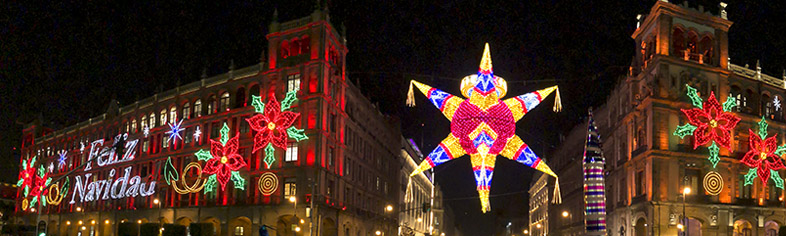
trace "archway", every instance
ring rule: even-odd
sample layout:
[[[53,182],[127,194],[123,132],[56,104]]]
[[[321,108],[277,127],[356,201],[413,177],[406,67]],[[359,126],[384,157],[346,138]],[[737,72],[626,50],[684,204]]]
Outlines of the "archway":
[[[636,222],[634,229],[635,236],[642,236],[647,235],[646,230],[646,228],[647,224],[645,219],[643,218],[639,218]]]
[[[746,220],[742,219],[741,219],[734,222],[733,236],[752,236],[753,234],[752,230],[752,226],[750,222]]]
[[[221,225],[220,221],[216,218],[212,217],[208,217],[201,221],[201,223],[209,223],[213,224],[214,230],[214,235],[221,235]]]
[[[246,217],[238,217],[233,219],[228,222],[228,227],[229,235],[234,236],[239,236],[254,235],[253,231],[251,230],[251,226],[252,224],[250,219]]]
[[[322,231],[321,235],[328,236],[336,236],[338,235],[336,222],[333,219],[329,218],[324,218],[322,222],[322,226],[321,227]]]
[[[188,227],[192,222],[192,220],[190,218],[186,217],[182,217],[176,220],[176,222],[177,225],[180,225]]]
[[[780,227],[778,223],[774,221],[769,221],[765,223],[764,231],[764,235],[767,236],[778,236],[779,230]]]
[[[278,218],[276,229],[276,236],[290,236],[294,235],[299,236],[303,236],[305,231],[300,223],[299,218],[291,215],[283,215]],[[301,229],[298,232],[298,226]]]
[[[685,228],[683,230],[679,235],[680,235],[701,236],[702,230],[701,232],[702,223],[698,219],[692,218],[688,218],[683,220],[682,224],[683,224]]]

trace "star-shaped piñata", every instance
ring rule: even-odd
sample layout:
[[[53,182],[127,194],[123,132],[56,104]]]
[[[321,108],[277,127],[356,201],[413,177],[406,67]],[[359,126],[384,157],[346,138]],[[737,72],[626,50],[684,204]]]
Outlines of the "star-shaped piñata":
[[[531,167],[557,178],[556,174],[515,134],[516,122],[533,109],[548,95],[557,90],[557,86],[551,87],[504,100],[499,100],[507,93],[507,85],[505,79],[493,75],[492,66],[488,44],[486,44],[478,73],[464,77],[461,83],[461,91],[467,100],[458,97],[415,81],[411,81],[407,104],[414,105],[412,85],[416,86],[451,122],[451,132],[428,156],[411,175],[413,176],[421,172],[466,154],[470,156],[479,195],[483,213],[490,211],[489,199],[490,186],[497,154]],[[560,202],[558,184],[556,184],[554,203]],[[559,110],[559,91],[555,103],[555,111]]]

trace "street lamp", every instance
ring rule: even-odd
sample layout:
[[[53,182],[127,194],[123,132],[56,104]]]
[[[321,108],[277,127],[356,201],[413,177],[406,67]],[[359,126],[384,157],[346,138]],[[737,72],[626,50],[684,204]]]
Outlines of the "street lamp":
[[[685,206],[686,206],[685,201],[686,203],[686,196],[691,193],[691,188],[687,186],[685,186],[682,192],[683,198],[683,208],[682,221],[679,225],[678,223],[678,229],[683,230],[681,229],[685,228],[685,235],[688,235],[687,228],[687,220]],[[686,182],[687,182],[687,177],[685,178]],[[684,223],[685,225],[681,224]]]
[[[529,233],[529,232],[526,228],[524,231],[523,229],[523,234],[528,235]]]
[[[536,223],[536,228],[540,229],[542,226],[539,222],[537,225]]]
[[[393,210],[393,206],[389,204],[388,204],[385,209],[387,212],[392,212]]]
[[[375,233],[375,235],[379,236],[380,235],[383,233],[379,230],[376,230]]]
[[[570,215],[569,214],[567,211],[563,211],[562,213],[562,217],[565,218],[566,218]]]

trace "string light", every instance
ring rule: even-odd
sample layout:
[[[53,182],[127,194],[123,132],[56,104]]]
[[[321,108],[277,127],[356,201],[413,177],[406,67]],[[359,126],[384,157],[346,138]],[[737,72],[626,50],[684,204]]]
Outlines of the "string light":
[[[182,136],[181,138],[180,133],[181,132],[185,129],[181,127],[181,126],[183,119],[182,119],[176,123],[169,123],[170,131],[165,132],[165,134],[169,134],[169,137],[167,141],[172,140],[173,145],[177,138],[178,138],[182,140]]]
[[[746,176],[746,185],[753,183],[748,181],[750,178],[751,180],[755,169],[755,175],[766,185],[771,176],[777,187],[782,189],[784,188],[782,178],[777,174],[777,170],[786,168],[780,158],[775,152],[778,149],[776,135],[772,137],[767,138],[767,124],[766,120],[763,116],[759,124],[759,134],[754,133],[754,131],[749,129],[749,145],[750,149],[744,156],[741,162],[750,168],[749,172]]]
[[[176,181],[172,186],[174,190],[179,194],[197,193],[203,189],[204,185],[202,178],[202,169],[201,165],[197,162],[191,162],[184,168],[182,172],[180,177],[180,181],[184,187],[182,189],[178,186]],[[186,173],[192,168],[196,168],[197,175],[194,184],[190,185],[186,183]]]
[[[588,128],[583,161],[584,183],[585,219],[585,226],[587,235],[606,235],[606,211],[605,204],[606,200],[605,193],[605,184],[603,172],[605,165],[605,159],[600,146],[601,141],[591,110],[589,116]],[[567,212],[564,212],[563,216],[567,216]]]
[[[555,110],[558,110],[560,101],[557,86],[551,87],[501,101],[507,90],[507,84],[503,78],[493,75],[491,59],[488,44],[486,44],[478,73],[463,78],[461,85],[462,94],[469,99],[466,100],[413,80],[410,84],[407,101],[407,105],[414,106],[414,97],[413,87],[417,87],[419,91],[451,121],[451,132],[426,158],[411,175],[412,176],[468,153],[470,157],[483,213],[490,211],[490,206],[488,198],[494,169],[496,156],[501,155],[536,169],[557,178],[556,174],[515,134],[515,122],[519,120],[527,113],[536,107],[546,96],[556,91]],[[555,187],[554,203],[558,203],[562,200],[559,195],[559,185],[557,180]]]
[[[723,188],[724,183],[722,178],[720,174],[719,173],[714,171],[710,171],[705,176],[703,180],[703,184],[705,191],[711,195],[717,195],[721,193]]]
[[[63,150],[59,151],[61,152],[58,152],[59,157],[58,160],[58,168],[62,169],[66,165],[67,155],[67,151]]]
[[[178,175],[177,171],[174,167],[171,160],[171,157],[168,157],[164,167],[163,172],[164,177],[167,184],[172,185],[173,181],[177,181],[178,179]]]
[[[686,116],[690,124],[696,127],[693,131],[694,145],[694,150],[698,147],[713,141],[722,147],[730,149],[730,142],[731,138],[730,131],[734,129],[740,120],[737,116],[723,110],[715,97],[714,92],[711,92],[708,100],[701,105],[701,100],[696,93],[696,90],[686,84],[688,91],[688,95],[693,101],[693,105],[699,108],[685,109],[680,109]],[[684,133],[688,127],[680,127],[675,134],[684,138]]]
[[[244,189],[245,180],[234,172],[247,165],[243,157],[238,154],[239,144],[239,133],[232,138],[228,138],[229,128],[225,122],[223,127],[220,131],[221,134],[220,143],[210,139],[211,148],[209,154],[211,158],[207,160],[203,172],[211,175],[206,184],[211,189],[207,191],[212,191],[212,187],[214,186],[210,179],[216,179],[223,190],[226,186],[226,183],[231,179],[235,184],[234,188]],[[204,152],[199,151],[197,155],[200,160],[204,158]]]
[[[257,132],[254,138],[253,153],[263,148],[265,152],[264,162],[269,170],[275,161],[274,151],[275,152],[274,146],[286,150],[286,143],[289,138],[293,138],[297,142],[307,139],[303,129],[299,129],[295,128],[294,123],[298,120],[300,113],[289,111],[292,105],[297,99],[297,88],[287,93],[285,99],[279,104],[275,96],[271,94],[267,106],[262,101],[262,97],[258,96],[252,96],[252,105],[258,114],[246,119],[251,129]]]
[[[266,172],[261,175],[258,181],[258,188],[261,193],[265,196],[269,196],[276,192],[276,191],[278,187],[278,178],[274,173],[270,172]]]

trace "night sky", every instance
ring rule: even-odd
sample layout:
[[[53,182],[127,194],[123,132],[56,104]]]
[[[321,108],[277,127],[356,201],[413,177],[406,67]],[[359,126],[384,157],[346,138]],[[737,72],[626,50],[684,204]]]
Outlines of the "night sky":
[[[565,110],[559,114],[551,111],[553,96],[518,123],[517,134],[547,160],[549,151],[557,145],[558,136],[580,121],[588,107],[601,105],[617,79],[626,72],[636,48],[630,34],[635,30],[637,14],[646,14],[655,1],[554,1],[514,1],[495,3],[464,1],[441,1],[437,4],[426,4],[421,1],[333,1],[328,4],[332,22],[337,28],[343,23],[346,27],[349,52],[347,59],[348,79],[358,82],[368,97],[379,104],[384,113],[401,117],[404,136],[416,139],[424,152],[428,152],[449,133],[449,122],[421,95],[416,95],[418,107],[404,107],[408,79],[415,79],[457,95],[460,78],[477,72],[484,42],[490,43],[495,75],[503,77],[509,82],[508,97],[559,84]],[[314,8],[314,1],[236,1],[232,3],[179,1],[133,2],[129,5],[102,5],[105,1],[54,1],[40,5],[14,0],[2,3],[0,14],[0,182],[16,182],[18,159],[13,153],[20,143],[22,125],[40,116],[52,127],[61,128],[103,113],[111,99],[117,99],[122,106],[165,90],[200,79],[203,69],[210,75],[227,72],[231,59],[240,68],[258,63],[261,54],[267,47],[265,36],[274,8],[278,9],[280,22],[307,16]],[[492,213],[481,214],[468,157],[436,167],[437,181],[445,190],[447,204],[453,207],[465,235],[490,235],[513,217],[526,217],[528,205],[526,195],[533,170],[505,159],[498,159],[491,192]],[[754,65],[759,58],[765,73],[779,77],[786,66],[786,9],[786,1],[750,2],[729,1],[728,14],[733,24],[728,35],[731,63]],[[714,13],[718,12],[717,1],[689,1],[692,8],[701,4]]]

